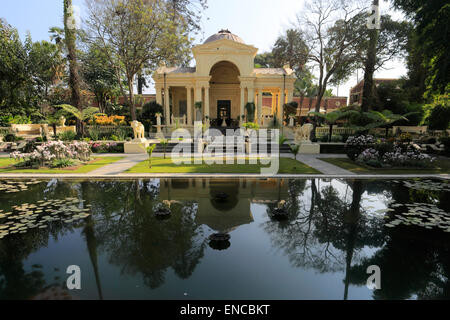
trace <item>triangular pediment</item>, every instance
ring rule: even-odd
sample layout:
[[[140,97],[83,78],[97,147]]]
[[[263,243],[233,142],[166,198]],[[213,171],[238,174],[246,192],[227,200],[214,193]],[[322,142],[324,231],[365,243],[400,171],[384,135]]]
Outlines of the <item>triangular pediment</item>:
[[[251,45],[248,45],[226,39],[219,40],[200,45],[196,46],[192,49],[195,55],[198,53],[203,54],[212,53],[217,54],[218,52],[223,53],[227,53],[227,52],[231,53],[246,54],[256,54],[259,50],[257,48]]]

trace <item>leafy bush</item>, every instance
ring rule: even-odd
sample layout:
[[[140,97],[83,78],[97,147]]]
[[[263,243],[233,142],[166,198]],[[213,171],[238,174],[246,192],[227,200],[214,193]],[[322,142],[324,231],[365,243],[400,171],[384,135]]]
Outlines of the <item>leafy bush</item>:
[[[156,123],[156,115],[157,113],[164,114],[164,110],[163,106],[159,104],[155,101],[151,101],[153,102],[148,103],[143,106],[142,111],[139,116],[138,119],[140,122],[144,124],[146,131],[151,131],[151,125],[157,124]]]
[[[88,131],[89,135],[93,141],[98,141],[101,133],[99,129],[96,127],[90,127]]]
[[[31,117],[21,116],[22,115],[17,115],[13,117],[12,116],[8,117],[8,123],[11,124],[32,124]]]
[[[255,117],[255,112],[256,108],[255,103],[251,102],[248,102],[245,106],[245,108],[247,112],[248,121],[251,122],[253,122]]]
[[[68,142],[72,141],[76,139],[77,135],[75,132],[71,131],[64,131],[58,135],[58,139],[64,141]]]
[[[431,130],[448,130],[450,123],[450,100],[448,95],[440,95],[436,96],[434,101],[431,105],[427,105],[428,110],[432,110],[428,118],[429,128]]]
[[[7,142],[14,142],[19,140],[19,139],[15,134],[9,133],[4,136],[4,141]]]
[[[259,130],[260,128],[258,124],[251,122],[247,123],[244,123],[243,126],[244,128],[254,130]]]
[[[73,159],[68,159],[67,158],[63,159],[57,159],[53,161],[52,166],[54,168],[63,168],[70,167],[75,165],[75,161],[71,160]]]

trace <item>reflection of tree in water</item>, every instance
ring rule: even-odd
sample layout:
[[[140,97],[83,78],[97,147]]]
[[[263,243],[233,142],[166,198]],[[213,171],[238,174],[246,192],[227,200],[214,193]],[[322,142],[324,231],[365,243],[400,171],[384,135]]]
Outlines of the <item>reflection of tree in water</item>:
[[[47,245],[48,236],[48,232],[36,231],[35,230],[24,235],[16,236],[10,236],[5,238],[0,241],[0,300],[22,300],[31,298],[43,290],[46,285],[43,272],[39,268],[35,268],[30,272],[24,271],[23,261],[28,255],[42,247]]]
[[[289,188],[290,197],[287,201],[287,207],[290,211],[290,219],[283,223],[269,221],[264,228],[270,235],[274,245],[282,249],[288,257],[293,266],[301,268],[312,268],[321,273],[328,272],[336,272],[346,270],[350,267],[351,263],[359,260],[358,254],[364,246],[378,246],[382,244],[381,230],[382,222],[371,220],[361,213],[361,197],[364,192],[364,184],[360,181],[348,182],[353,191],[351,203],[346,203],[332,185],[328,185],[320,189],[318,180],[311,180],[308,186],[309,193]]]
[[[412,298],[425,299],[450,299],[450,240],[448,234],[435,230],[426,230],[422,228],[411,226],[402,226],[384,231],[387,233],[385,245],[370,257],[363,259],[359,264],[351,267],[350,280],[352,284],[364,285],[367,280],[366,268],[371,265],[378,265],[381,270],[381,290],[375,290],[372,296],[376,299],[408,299]],[[440,208],[449,212],[448,202],[448,193],[443,192],[418,190],[407,188],[401,184],[395,184],[390,187],[386,187],[394,200],[399,203],[434,203]],[[404,207],[397,208],[393,207],[392,217],[404,212]]]
[[[89,193],[89,203],[91,203],[96,214],[96,232],[100,247],[109,252],[111,263],[121,266],[123,273],[130,274],[142,273],[146,284],[153,289],[162,285],[165,281],[164,277],[168,268],[172,268],[178,276],[184,279],[190,277],[203,255],[205,243],[201,227],[195,223],[195,215],[198,206],[194,203],[171,203],[172,216],[167,220],[160,220],[154,216],[153,209],[159,202],[158,196],[159,190],[158,185],[152,182],[135,181],[118,183],[112,182],[89,186],[98,190],[94,193]],[[115,205],[102,206],[111,196]]]

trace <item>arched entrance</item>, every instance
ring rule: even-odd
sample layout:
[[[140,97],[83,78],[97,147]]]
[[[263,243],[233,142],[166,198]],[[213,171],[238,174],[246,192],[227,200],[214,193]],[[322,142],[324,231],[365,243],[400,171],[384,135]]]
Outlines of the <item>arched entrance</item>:
[[[210,83],[210,105],[211,125],[215,127],[237,127],[240,110],[240,79],[239,81],[240,71],[236,65],[228,61],[220,61],[211,68],[210,74],[211,78]]]

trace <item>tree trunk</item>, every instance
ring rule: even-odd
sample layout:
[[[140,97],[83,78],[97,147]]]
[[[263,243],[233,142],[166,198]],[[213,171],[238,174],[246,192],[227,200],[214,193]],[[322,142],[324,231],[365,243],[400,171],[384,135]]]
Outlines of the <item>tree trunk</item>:
[[[315,112],[319,113],[320,112],[321,102],[323,97],[326,90],[326,87],[323,87],[319,89],[319,94],[318,94],[316,99],[317,99],[315,108]],[[311,134],[311,140],[316,139],[316,130],[317,126],[318,118],[317,116],[314,116],[313,126],[313,130]]]
[[[143,94],[143,89],[145,81],[145,79],[143,77],[141,73],[138,73],[137,79],[138,83],[137,86],[138,94],[141,95]]]
[[[364,112],[368,112],[370,108],[373,108],[375,101],[375,85],[373,79],[374,74],[375,70],[376,58],[376,51],[378,42],[379,34],[379,29],[374,29],[369,31],[369,46],[365,66],[364,82],[363,89],[363,93],[361,110]],[[379,5],[379,0],[374,0],[372,5]]]
[[[331,142],[333,129],[333,124],[330,124],[329,126],[330,130],[329,134],[329,138],[328,142]]]
[[[303,95],[301,95],[300,104],[300,110],[299,115],[297,120],[299,125],[301,123],[301,119],[302,109],[304,101],[305,96]]]
[[[129,94],[129,101],[131,117],[133,121],[137,120],[136,112],[136,108],[134,100],[134,88],[133,78],[131,77],[132,78],[128,78]]]
[[[69,22],[69,20],[72,16],[72,0],[64,0],[64,22],[65,38],[66,46],[68,51],[69,71],[70,72],[69,79],[69,85],[71,89],[71,102],[73,106],[77,108],[81,112],[83,108],[81,103],[80,82],[79,67],[77,62],[76,45],[76,31]],[[77,118],[77,133],[81,135],[83,129],[81,120]]]

